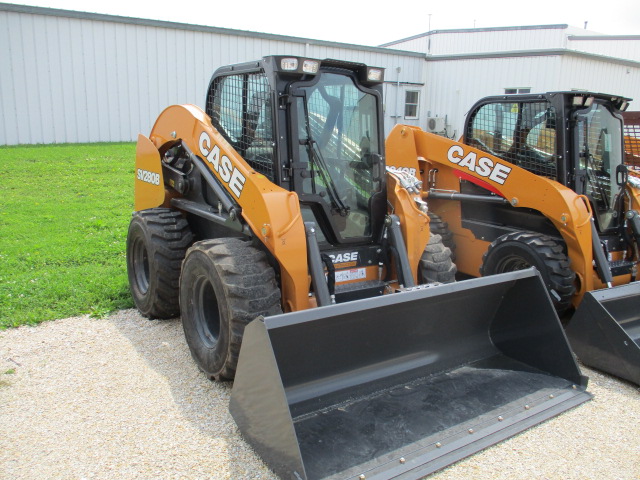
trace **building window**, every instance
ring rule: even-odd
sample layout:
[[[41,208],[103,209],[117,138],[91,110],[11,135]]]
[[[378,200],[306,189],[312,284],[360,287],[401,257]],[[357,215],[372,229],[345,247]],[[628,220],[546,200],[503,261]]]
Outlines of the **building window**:
[[[531,93],[531,88],[505,88],[505,94],[524,94]]]
[[[404,117],[408,119],[417,119],[418,117],[419,91],[405,91],[405,110]]]

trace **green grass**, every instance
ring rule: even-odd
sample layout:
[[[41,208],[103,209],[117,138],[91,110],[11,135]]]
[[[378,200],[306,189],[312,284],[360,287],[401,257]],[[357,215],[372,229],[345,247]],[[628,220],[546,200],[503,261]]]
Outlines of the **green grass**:
[[[0,328],[29,324],[86,313],[99,316],[113,310],[132,306],[126,275],[125,254],[126,233],[133,206],[135,144],[130,143],[78,144],[0,147]]]

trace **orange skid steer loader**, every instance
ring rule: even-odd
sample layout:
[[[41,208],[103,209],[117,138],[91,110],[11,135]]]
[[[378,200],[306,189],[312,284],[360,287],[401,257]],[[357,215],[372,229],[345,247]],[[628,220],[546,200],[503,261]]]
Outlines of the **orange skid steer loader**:
[[[149,137],[139,136],[136,161],[135,208],[127,240],[127,266],[132,294],[140,313],[154,319],[181,315],[187,343],[199,368],[212,380],[235,380],[229,408],[244,437],[281,478],[301,479],[348,478],[419,478],[590,399],[541,278],[533,269],[455,283],[453,262],[439,235],[431,235],[428,212],[412,177],[385,169],[382,115],[382,69],[342,61],[272,56],[254,62],[220,68],[214,74],[207,93],[206,112],[193,105],[171,106],[159,116]]]
[[[397,126],[386,140],[387,164],[397,170],[414,171],[423,186],[421,198],[428,203],[433,231],[442,235],[446,246],[454,250],[458,272],[473,277],[503,273],[533,267],[538,269],[558,312],[568,320],[566,331],[574,351],[584,363],[640,385],[640,274],[638,270],[640,239],[640,174],[623,163],[622,112],[630,99],[587,92],[552,92],[546,94],[512,95],[485,98],[476,103],[468,114],[462,141],[458,142],[406,126]]]

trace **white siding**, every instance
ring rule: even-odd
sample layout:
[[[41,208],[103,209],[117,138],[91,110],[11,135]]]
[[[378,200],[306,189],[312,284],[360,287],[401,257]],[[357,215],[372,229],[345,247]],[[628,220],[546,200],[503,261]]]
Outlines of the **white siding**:
[[[476,101],[486,96],[505,94],[503,89],[511,87],[530,87],[532,92],[550,91],[559,89],[559,81],[561,69],[561,57],[528,57],[485,59],[446,60],[428,62],[426,93],[424,100],[424,117],[447,117],[447,136],[457,139],[462,135],[465,116]]]
[[[33,9],[38,13],[15,11],[0,11],[0,62],[4,70],[0,78],[0,144],[61,143],[135,140],[139,132],[148,133],[159,113],[170,104],[191,103],[202,106],[211,75],[218,66],[254,60],[266,55],[285,54],[354,61],[386,68],[395,78],[397,66],[401,69],[403,82],[420,83],[424,81],[425,60],[423,56],[395,51],[323,42],[303,41],[285,37],[208,29],[212,31],[156,22],[151,25],[93,15],[82,18],[46,14],[47,9]]]
[[[117,141],[135,140],[139,132],[148,133],[159,113],[170,104],[191,103],[203,106],[207,86],[214,70],[219,66],[254,60],[266,55],[286,54],[354,61],[385,68],[384,103],[386,133],[397,123],[407,123],[426,128],[428,116],[446,117],[449,136],[460,137],[465,114],[476,100],[487,95],[503,94],[505,88],[528,87],[533,92],[575,89],[588,89],[636,98],[630,109],[640,110],[640,37],[599,37],[590,32],[560,25],[529,27],[436,31],[396,42],[385,49],[271,35],[91,14],[82,14],[0,4],[0,65],[4,66],[0,79],[0,144]],[[419,119],[404,119],[404,99],[406,90],[420,90]]]
[[[433,55],[443,55],[474,54],[537,49],[551,49],[566,48],[566,36],[563,28],[558,26],[543,27],[530,27],[436,31],[431,32],[418,37],[413,37],[403,41],[395,42],[389,48],[423,52]]]
[[[432,35],[428,34],[423,34],[425,35],[410,38],[406,40],[402,40],[394,43],[385,45],[387,47],[391,49],[395,49],[408,51],[421,52],[429,52],[429,42]]]
[[[618,95],[638,99],[630,104],[630,110],[640,110],[640,68],[586,58],[581,56],[566,54],[550,56],[518,57],[429,61],[427,69],[428,81],[426,87],[424,118],[430,117],[447,117],[448,136],[458,138],[462,133],[465,116],[474,103],[484,96],[504,94],[504,89],[511,87],[530,87],[532,93],[579,89]]]
[[[591,37],[583,38],[570,36],[568,39],[568,48],[573,50],[611,57],[631,60],[640,62],[640,36],[628,37],[607,37],[597,38]]]
[[[505,88],[530,88],[532,93],[559,90],[582,89],[616,94],[638,99],[629,108],[637,110],[640,104],[640,37],[617,37],[597,36],[592,32],[559,25],[544,27],[528,27],[447,31],[434,32],[395,43],[392,48],[421,49],[428,53],[425,92],[423,96],[423,115],[420,126],[425,129],[427,117],[447,117],[447,135],[457,138],[462,134],[465,115],[474,103],[484,96],[504,94]]]
[[[539,92],[577,88],[616,92],[622,95],[633,96],[640,93],[639,88],[629,88],[637,77],[636,68],[586,58],[571,54],[571,48],[590,53],[634,60],[636,52],[631,42],[608,42],[600,40],[588,40],[594,34],[562,25],[553,26],[437,31],[395,42],[387,47],[427,53],[426,85],[421,100],[421,119],[415,123],[425,129],[428,117],[446,117],[447,136],[458,139],[462,132],[465,115],[474,103],[484,96],[504,94],[505,88],[530,88],[532,92]],[[607,43],[613,47],[611,51],[606,51],[601,47]],[[578,35],[588,36],[582,40]],[[521,56],[525,52],[535,52]],[[576,48],[582,44],[585,48]]]
[[[431,43],[431,55],[450,55],[471,53],[475,54],[524,50],[530,50],[534,44],[536,49],[562,48],[564,38],[560,29],[523,29],[519,30],[471,31],[462,33],[458,32],[444,33],[435,36]]]
[[[629,97],[636,99],[630,105],[629,110],[640,110],[640,68],[605,62],[567,55],[563,56],[561,67],[563,75],[559,80],[559,89],[569,90],[574,89],[581,89]]]

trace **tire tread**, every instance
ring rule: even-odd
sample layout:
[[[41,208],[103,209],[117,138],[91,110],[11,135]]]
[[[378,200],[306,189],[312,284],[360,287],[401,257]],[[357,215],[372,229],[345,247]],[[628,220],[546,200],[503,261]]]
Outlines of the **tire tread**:
[[[274,271],[269,265],[265,254],[242,239],[236,238],[207,239],[196,243],[187,251],[187,256],[197,251],[207,256],[215,268],[223,286],[226,297],[217,301],[227,303],[229,314],[229,341],[224,364],[216,371],[212,371],[205,365],[198,365],[209,378],[217,380],[230,380],[234,378],[244,331],[247,324],[259,316],[268,316],[282,313],[280,291],[277,284]]]
[[[572,297],[575,293],[575,273],[570,267],[570,262],[565,252],[564,244],[550,236],[534,232],[520,231],[503,235],[492,242],[483,256],[480,274],[484,276],[497,273],[488,270],[487,262],[496,250],[507,244],[512,243],[524,245],[539,256],[547,272],[541,272],[548,290],[553,290],[558,294],[559,299],[551,295],[556,311],[561,314],[571,306]]]
[[[176,317],[179,313],[179,293],[178,289],[181,265],[188,247],[193,243],[194,237],[187,222],[180,212],[166,208],[155,208],[134,212],[131,222],[141,226],[142,230],[148,235],[147,244],[150,266],[150,274],[156,276],[153,283],[156,287],[147,293],[153,297],[148,299],[142,305],[142,299],[138,298],[133,286],[132,291],[135,303],[143,316],[162,319]]]
[[[452,253],[450,249],[443,244],[442,236],[437,234],[432,234],[419,263],[419,267],[420,279],[422,283],[450,283],[455,281],[455,275],[457,271],[456,265],[452,261]]]

